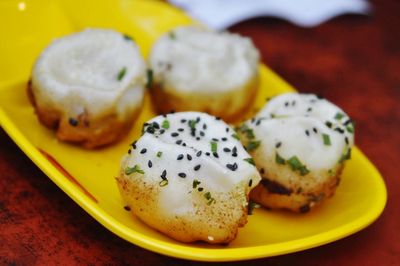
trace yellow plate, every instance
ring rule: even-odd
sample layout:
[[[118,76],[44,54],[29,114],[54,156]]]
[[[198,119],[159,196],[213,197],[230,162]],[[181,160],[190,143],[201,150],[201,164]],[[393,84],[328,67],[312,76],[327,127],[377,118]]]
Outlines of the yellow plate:
[[[41,50],[55,37],[79,30],[87,26],[110,27],[129,34],[138,42],[142,51],[146,56],[153,41],[163,33],[179,25],[195,23],[180,11],[161,2],[153,1],[108,0],[102,1],[77,1],[25,0],[17,1],[0,1],[0,30],[3,40],[0,44],[0,124],[17,144],[45,174],[86,211],[107,228],[119,236],[141,247],[166,255],[187,259],[209,261],[225,261],[250,259],[277,255],[306,249],[334,241],[360,230],[372,223],[381,213],[386,203],[386,189],[381,176],[371,162],[356,148],[343,173],[342,181],[334,197],[315,210],[305,215],[301,215],[257,209],[244,228],[240,229],[237,238],[227,246],[211,245],[199,243],[191,244],[179,243],[153,230],[125,211],[114,178],[118,171],[120,158],[127,150],[130,142],[139,135],[141,123],[153,116],[148,95],[146,96],[145,107],[136,126],[132,130],[129,135],[116,145],[101,150],[89,151],[57,141],[52,131],[45,128],[38,121],[26,96],[26,86],[32,64]],[[262,106],[266,97],[293,90],[290,86],[265,66],[260,66],[261,84],[258,97],[252,111]]]

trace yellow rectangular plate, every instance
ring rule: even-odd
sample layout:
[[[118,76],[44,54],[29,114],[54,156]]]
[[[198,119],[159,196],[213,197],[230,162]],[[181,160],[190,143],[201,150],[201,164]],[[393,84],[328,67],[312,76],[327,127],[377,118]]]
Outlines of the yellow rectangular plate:
[[[85,27],[108,27],[130,34],[139,45],[145,56],[155,39],[165,32],[177,26],[195,23],[180,11],[161,2],[153,1],[108,0],[102,1],[58,1],[54,0],[16,1],[0,1],[0,30],[3,39],[8,41],[0,43],[0,57],[2,61],[0,68],[0,124],[18,145],[45,174],[86,211],[107,228],[119,236],[141,247],[166,255],[187,259],[209,261],[225,261],[250,259],[278,255],[306,249],[334,241],[360,230],[374,221],[381,214],[386,202],[386,189],[382,178],[370,161],[356,148],[343,173],[342,180],[335,196],[310,213],[303,215],[258,209],[249,217],[247,225],[239,231],[237,238],[227,246],[211,245],[202,243],[186,244],[177,242],[153,230],[125,211],[114,178],[118,171],[121,156],[126,152],[131,141],[139,136],[142,123],[154,115],[147,94],[145,101],[145,106],[135,126],[127,137],[117,144],[100,150],[90,151],[71,145],[59,142],[52,131],[39,124],[26,95],[26,85],[33,62],[43,48],[55,37],[79,30]],[[293,90],[290,86],[265,66],[260,66],[261,83],[257,99],[252,110],[244,116],[248,117],[264,104],[266,97]]]

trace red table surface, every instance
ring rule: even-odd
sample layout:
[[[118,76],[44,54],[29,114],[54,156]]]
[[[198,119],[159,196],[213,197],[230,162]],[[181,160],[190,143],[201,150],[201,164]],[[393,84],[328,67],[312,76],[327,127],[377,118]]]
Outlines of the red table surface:
[[[337,104],[355,119],[357,127],[356,143],[379,169],[385,180],[388,191],[388,202],[382,215],[375,223],[358,233],[330,244],[297,253],[250,261],[231,263],[243,265],[250,263],[256,265],[400,265],[400,211],[399,204],[400,184],[399,180],[400,156],[400,1],[373,1],[374,12],[371,17],[353,16],[341,16],[313,29],[303,29],[280,20],[263,18],[251,20],[232,27],[232,31],[251,37],[261,52],[263,61],[301,92],[311,92],[320,94]],[[0,129],[0,265],[52,265],[56,264],[71,265],[193,265],[201,263],[166,257],[143,249],[121,239],[104,228],[67,196],[25,156],[6,134]]]

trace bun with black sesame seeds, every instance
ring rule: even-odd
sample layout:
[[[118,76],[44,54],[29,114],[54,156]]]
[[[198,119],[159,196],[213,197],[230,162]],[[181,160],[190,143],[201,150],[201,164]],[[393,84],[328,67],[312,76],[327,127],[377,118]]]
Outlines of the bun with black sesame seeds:
[[[251,155],[262,177],[260,184],[251,193],[251,199],[266,207],[274,209],[286,209],[296,212],[304,213],[321,203],[325,199],[333,196],[340,180],[340,176],[346,160],[350,159],[351,149],[354,143],[354,126],[352,120],[338,107],[326,100],[310,94],[287,93],[271,99],[263,109],[252,119],[244,123],[237,129],[243,144]]]
[[[146,76],[146,67],[136,44],[127,36],[112,30],[98,29],[88,29],[56,40],[43,51],[34,65],[31,80],[28,85],[28,94],[38,116],[40,122],[49,128],[56,129],[56,135],[59,140],[77,143],[86,148],[93,148],[111,143],[120,139],[131,127],[142,106]]]
[[[260,182],[260,176],[249,155],[244,149],[239,141],[233,137],[234,131],[226,123],[207,114],[196,112],[182,112],[155,117],[144,124],[142,136],[132,144],[130,151],[123,160],[117,182],[123,198],[134,214],[151,227],[177,240],[184,242],[203,241],[211,243],[228,243],[235,238],[239,227],[245,226],[247,220],[248,200],[249,192]]]
[[[259,78],[258,71],[259,53],[250,39],[239,35],[226,32],[217,32],[193,26],[178,28],[164,35],[156,42],[151,51],[149,60],[153,75],[153,83],[151,87],[151,94],[156,107],[162,114],[170,110],[183,111],[196,111],[205,112],[222,118],[226,121],[234,120],[249,107],[257,91]]]

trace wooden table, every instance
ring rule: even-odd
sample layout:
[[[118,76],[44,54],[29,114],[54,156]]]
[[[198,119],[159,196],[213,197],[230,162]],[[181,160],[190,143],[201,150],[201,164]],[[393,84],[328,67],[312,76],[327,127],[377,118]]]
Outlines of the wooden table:
[[[235,26],[230,30],[252,37],[262,54],[262,60],[301,92],[312,92],[321,94],[343,108],[357,121],[356,143],[376,165],[384,177],[388,190],[388,203],[382,215],[374,224],[357,234],[327,245],[298,253],[252,261],[256,265],[400,265],[400,184],[399,180],[400,154],[400,1],[374,1],[374,13],[371,17],[351,16],[342,16],[313,29],[302,29],[283,21],[272,19],[255,19]],[[4,132],[0,129],[0,265],[53,265],[59,263],[65,265],[77,264],[138,265],[193,265],[198,263],[180,260],[159,255],[133,245],[112,234],[93,219],[68,197],[27,158]],[[249,262],[238,262],[243,266]]]

